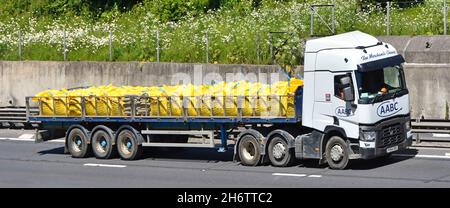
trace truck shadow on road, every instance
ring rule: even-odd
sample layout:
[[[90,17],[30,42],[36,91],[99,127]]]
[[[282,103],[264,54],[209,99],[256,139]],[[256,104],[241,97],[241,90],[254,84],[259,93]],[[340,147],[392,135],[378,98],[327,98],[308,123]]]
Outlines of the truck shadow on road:
[[[367,170],[374,169],[387,166],[411,159],[418,154],[418,150],[414,149],[407,149],[400,152],[396,153],[389,157],[382,157],[366,160],[359,159],[350,161],[350,166],[346,169],[353,170]],[[301,161],[295,162],[295,166],[299,167],[314,168],[321,169],[328,168],[328,165],[326,164],[319,165],[318,160],[305,160]]]
[[[230,144],[228,151],[222,153],[217,151],[217,149],[207,148],[165,148],[145,147],[141,160],[161,160],[190,161],[205,162],[209,163],[213,162],[229,162],[233,161],[233,146]],[[353,170],[369,170],[387,166],[413,158],[418,152],[416,149],[406,149],[387,158],[382,157],[369,160],[350,160],[351,163],[348,169]],[[319,164],[318,160],[309,159],[307,160],[299,160],[294,163],[292,167],[324,169],[328,168],[328,164]],[[37,154],[44,155],[49,154],[64,155],[64,146],[40,151]],[[261,166],[271,166],[270,163],[266,162]]]
[[[162,148],[148,147],[144,148],[144,151],[141,159],[162,160],[168,159],[173,160],[192,160],[212,162],[227,161],[233,161],[233,146],[229,146],[228,150],[225,152],[218,152],[217,149],[211,148],[186,148],[172,147]]]
[[[54,154],[58,155],[62,154],[60,155],[64,154],[64,147],[62,147],[64,146],[60,147],[44,150],[38,152],[39,155]]]
[[[222,153],[213,148],[191,148],[173,147],[167,148],[161,147],[157,148],[153,147],[145,147],[142,155],[141,160],[181,160],[179,161],[188,160],[196,160],[200,162],[210,162],[229,161],[233,161],[233,147],[234,146],[230,145],[228,151]],[[64,155],[64,146],[55,148],[49,149],[39,151],[38,154],[41,155],[51,154],[52,155]]]

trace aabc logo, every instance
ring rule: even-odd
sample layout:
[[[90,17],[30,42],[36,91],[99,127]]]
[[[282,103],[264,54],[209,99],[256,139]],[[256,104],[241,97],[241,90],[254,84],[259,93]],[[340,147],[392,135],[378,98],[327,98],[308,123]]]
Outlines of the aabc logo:
[[[336,108],[335,113],[337,116],[342,117],[347,117],[353,115],[353,113],[351,109],[350,108],[346,108],[342,106],[340,106]]]
[[[392,115],[398,112],[402,109],[397,102],[396,102],[387,101],[380,104],[377,109],[377,115],[381,117],[384,117]]]

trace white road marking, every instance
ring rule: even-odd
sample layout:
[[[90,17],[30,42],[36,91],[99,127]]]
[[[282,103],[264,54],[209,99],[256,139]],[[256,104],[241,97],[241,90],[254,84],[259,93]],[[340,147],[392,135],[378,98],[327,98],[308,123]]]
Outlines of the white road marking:
[[[16,141],[34,142],[35,141],[34,139],[20,138],[8,138],[0,137],[0,140]],[[50,140],[46,142],[49,142],[62,143],[66,141],[63,139],[57,139],[55,140]]]
[[[298,177],[304,177],[307,175],[305,174],[297,174],[283,173],[274,173],[271,175],[278,176],[283,176]]]
[[[413,147],[415,146],[411,146],[407,148],[410,149],[416,149],[418,150],[422,149],[435,150],[441,150],[449,148],[447,147],[423,147],[419,146]]]
[[[450,156],[450,153],[445,153],[445,156]]]
[[[432,133],[432,137],[444,138],[449,137],[450,137],[450,134],[438,133]]]
[[[65,141],[64,139],[58,139],[54,140],[46,141],[49,142],[62,143],[66,142]]]
[[[446,159],[450,159],[450,156],[448,155],[444,156],[442,155],[419,155],[403,154],[393,154],[393,156],[407,157],[424,158],[431,158]]]
[[[21,139],[32,139],[34,136],[34,134],[23,134],[17,138]]]
[[[296,177],[305,177],[316,178],[320,178],[323,176],[321,175],[314,175],[300,174],[284,173],[274,173],[271,175],[276,176],[281,176]]]
[[[29,139],[21,138],[23,139],[19,138],[0,138],[0,140],[4,140],[15,141],[34,141],[34,139]]]
[[[125,165],[119,165],[103,164],[87,163],[82,166],[97,167],[108,167],[123,168],[127,166]]]

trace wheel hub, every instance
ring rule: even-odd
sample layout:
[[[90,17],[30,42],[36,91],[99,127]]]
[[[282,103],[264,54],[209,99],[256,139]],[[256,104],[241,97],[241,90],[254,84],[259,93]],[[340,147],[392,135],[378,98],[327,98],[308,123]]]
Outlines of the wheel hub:
[[[285,146],[281,143],[280,142],[274,145],[272,150],[273,152],[273,156],[277,159],[281,159],[285,156],[286,152],[286,150]]]
[[[82,143],[81,139],[79,138],[78,137],[75,141],[75,144],[80,147]]]
[[[248,142],[244,147],[243,155],[246,159],[251,160],[255,157],[255,148],[252,143]]]
[[[107,141],[104,139],[102,139],[100,143],[100,145],[104,148],[106,148],[107,144]]]
[[[126,143],[126,147],[129,149],[133,148],[132,147],[132,142],[128,140]]]
[[[331,157],[331,159],[336,162],[341,160],[343,158],[344,154],[343,148],[339,145],[338,144],[334,145],[331,149],[331,153],[330,151]]]

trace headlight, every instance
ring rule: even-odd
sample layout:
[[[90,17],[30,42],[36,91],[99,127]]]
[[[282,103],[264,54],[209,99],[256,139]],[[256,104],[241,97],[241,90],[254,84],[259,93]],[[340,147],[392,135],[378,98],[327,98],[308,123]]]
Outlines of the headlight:
[[[405,123],[405,128],[406,132],[410,131],[411,129],[411,123],[412,122],[408,121]]]
[[[376,132],[374,131],[368,131],[364,132],[363,130],[361,140],[366,141],[374,141],[376,138]]]

